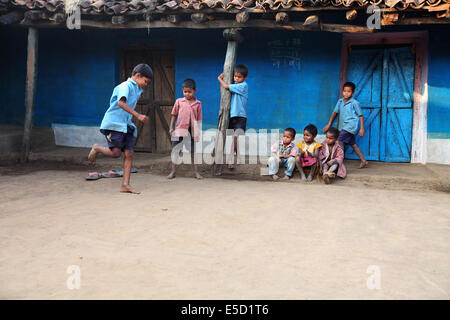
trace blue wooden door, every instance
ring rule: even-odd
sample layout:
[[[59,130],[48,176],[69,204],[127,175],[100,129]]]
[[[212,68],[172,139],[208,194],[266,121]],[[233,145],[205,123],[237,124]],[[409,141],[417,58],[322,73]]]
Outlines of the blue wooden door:
[[[349,57],[347,73],[347,80],[355,83],[357,88],[354,97],[360,102],[363,114],[366,134],[362,138],[356,135],[356,141],[366,159],[390,162],[410,162],[412,137],[413,101],[414,71],[415,59],[410,47],[373,49],[363,50],[353,50]],[[359,159],[351,147],[346,150],[346,158]]]

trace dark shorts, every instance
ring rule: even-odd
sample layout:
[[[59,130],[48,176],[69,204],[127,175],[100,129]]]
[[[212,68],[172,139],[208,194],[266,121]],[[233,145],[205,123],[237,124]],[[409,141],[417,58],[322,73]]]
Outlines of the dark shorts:
[[[123,151],[125,150],[129,150],[133,151],[134,149],[134,128],[129,126],[127,128],[127,133],[109,130],[102,130],[102,132],[105,136],[108,143],[108,147],[111,149],[116,148],[120,148],[122,152]]]
[[[228,129],[233,129],[234,131],[233,135],[234,134],[244,133],[246,129],[246,124],[247,118],[245,117],[231,117],[229,123]],[[239,128],[240,129],[239,132],[237,132]]]
[[[173,140],[171,141],[172,147],[173,150],[175,147],[176,146],[182,142],[191,153],[194,153],[194,143],[195,143],[193,138],[190,139],[191,141],[190,145],[187,140],[190,138],[187,136],[185,137],[171,138],[174,139],[179,139],[177,140]],[[181,145],[180,147],[182,148]],[[182,150],[181,148],[180,151]]]
[[[356,140],[354,134],[350,133],[345,130],[341,130],[339,135],[338,140],[345,144],[346,145],[352,145],[356,144]]]

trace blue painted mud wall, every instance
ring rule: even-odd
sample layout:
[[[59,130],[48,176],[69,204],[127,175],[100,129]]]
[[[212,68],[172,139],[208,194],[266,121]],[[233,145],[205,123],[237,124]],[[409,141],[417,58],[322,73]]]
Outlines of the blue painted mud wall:
[[[120,82],[120,47],[141,42],[171,43],[175,46],[176,96],[182,96],[180,85],[184,78],[190,77],[196,80],[198,89],[197,96],[203,103],[204,129],[216,127],[219,107],[220,94],[217,76],[222,72],[226,46],[220,30],[193,31],[189,30],[149,30],[103,31],[85,30],[77,31],[40,29],[37,87],[35,113],[35,126],[50,126],[55,123],[98,126],[107,107],[112,90]],[[300,128],[311,122],[321,126],[325,124],[339,92],[340,48],[341,36],[337,34],[319,33],[243,31],[245,42],[238,47],[238,62],[249,66],[249,78],[248,127],[257,129],[264,128],[281,128],[289,126]],[[21,124],[23,120],[23,109],[26,62],[26,29],[4,29],[0,30],[0,39],[14,39],[14,46],[1,53],[2,90],[9,96],[0,106],[1,123]]]
[[[448,27],[440,32],[430,32],[429,59],[428,90],[428,113],[427,122],[429,139],[450,139],[450,43],[449,38],[450,27]]]
[[[98,126],[107,107],[112,90],[119,82],[120,62],[119,53],[122,46],[141,42],[172,43],[175,48],[175,76],[177,97],[181,96],[181,83],[185,77],[192,77],[197,81],[198,91],[197,96],[203,103],[204,129],[216,126],[220,100],[217,76],[222,70],[226,46],[219,30],[127,30],[119,31],[85,30],[77,31],[40,29],[39,46],[38,75],[35,114],[35,126],[49,126],[53,123]],[[239,46],[238,62],[249,66],[249,78],[248,127],[257,129],[264,128],[280,128],[291,126],[299,130],[309,123],[314,123],[320,128],[326,123],[339,93],[339,82],[341,39],[340,34],[285,31],[267,31],[243,30],[245,42]],[[26,29],[1,27],[0,32],[0,42],[9,44],[0,50],[0,90],[2,97],[0,104],[0,123],[22,124],[24,115],[24,98],[26,67]],[[446,28],[430,31],[428,93],[428,138],[450,138],[449,114],[450,110],[450,43],[446,40]]]

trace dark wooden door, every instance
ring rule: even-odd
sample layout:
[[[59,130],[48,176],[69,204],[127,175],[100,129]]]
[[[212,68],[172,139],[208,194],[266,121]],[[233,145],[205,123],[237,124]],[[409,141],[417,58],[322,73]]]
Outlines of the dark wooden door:
[[[135,150],[138,151],[160,153],[165,153],[170,151],[170,142],[169,129],[170,113],[175,99],[174,76],[174,55],[172,47],[161,45],[149,45],[144,44],[127,47],[123,49],[121,61],[121,80],[124,81],[131,76],[133,68],[140,63],[146,63],[151,66],[154,73],[154,79],[144,90],[136,106],[136,112],[149,115],[149,121],[144,124],[133,118],[133,121],[138,129],[135,144]]]

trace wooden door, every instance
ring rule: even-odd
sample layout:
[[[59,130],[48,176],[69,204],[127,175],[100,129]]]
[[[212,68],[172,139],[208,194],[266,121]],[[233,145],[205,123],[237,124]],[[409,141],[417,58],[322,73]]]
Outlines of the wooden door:
[[[383,106],[382,123],[383,143],[380,149],[380,160],[390,162],[410,162],[411,157],[412,137],[413,107],[414,98],[413,94],[414,90],[414,76],[415,56],[408,46],[403,48],[393,48],[384,50],[383,69]]]
[[[347,73],[347,79],[354,82],[357,86],[354,96],[361,104],[364,120],[366,134],[362,138],[356,133],[356,142],[367,160],[377,160],[389,162],[410,162],[412,137],[414,74],[415,57],[410,47],[393,48],[353,49],[349,57]],[[359,159],[351,147],[346,149],[345,157],[352,159]]]
[[[364,120],[366,134],[362,139],[356,134],[356,142],[367,160],[379,160],[379,152],[381,133],[380,135],[381,121],[381,83],[382,85],[381,75],[383,56],[382,50],[362,50],[352,50],[348,63],[347,80],[355,83],[356,87],[354,98],[360,102]],[[354,153],[352,148],[347,148],[345,156],[352,159],[358,159],[358,156]]]
[[[144,44],[127,47],[123,49],[121,63],[121,80],[124,81],[131,76],[133,68],[140,63],[147,63],[152,69],[154,73],[154,78],[144,90],[136,106],[136,111],[149,116],[149,121],[144,124],[133,118],[133,121],[138,129],[135,144],[135,150],[138,151],[160,153],[166,153],[170,151],[171,146],[169,132],[170,113],[175,99],[174,86],[174,56],[172,47],[161,45],[151,45]]]

